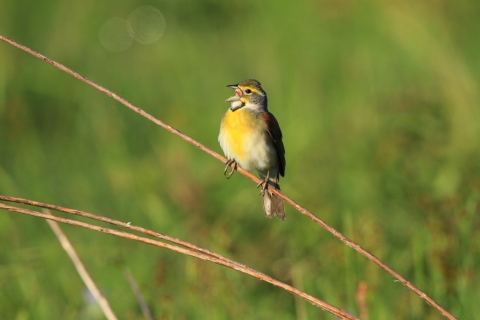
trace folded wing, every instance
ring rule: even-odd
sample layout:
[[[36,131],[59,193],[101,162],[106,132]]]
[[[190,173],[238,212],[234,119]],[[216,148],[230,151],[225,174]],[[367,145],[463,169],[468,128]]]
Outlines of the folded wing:
[[[280,168],[279,172],[282,177],[285,173],[286,162],[285,157],[285,149],[282,140],[282,133],[279,125],[275,117],[270,112],[266,112],[262,114],[262,115],[267,125],[267,130],[270,136],[274,142],[280,164]]]

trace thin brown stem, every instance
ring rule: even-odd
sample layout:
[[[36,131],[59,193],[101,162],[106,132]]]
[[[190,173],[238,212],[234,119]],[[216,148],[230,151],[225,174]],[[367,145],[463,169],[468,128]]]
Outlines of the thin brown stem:
[[[140,290],[128,267],[123,271],[128,282],[130,287],[136,298],[138,303],[139,303],[143,315],[145,319],[150,320],[154,320],[154,319],[148,306],[140,291]]]
[[[188,242],[166,235],[127,223],[106,217],[82,211],[59,206],[21,198],[11,197],[0,195],[0,200],[3,201],[18,203],[53,210],[70,214],[84,217],[107,223],[131,230],[168,241],[182,246],[211,256],[220,259],[228,259],[216,253],[204,248],[202,248]],[[239,263],[230,259],[230,263]],[[242,267],[246,267],[243,264]]]
[[[0,203],[0,208],[9,211],[28,215],[51,220],[92,230],[125,238],[159,247],[164,248],[218,264],[244,273],[266,282],[270,283],[306,300],[312,304],[333,315],[342,319],[359,319],[342,310],[295,288],[248,267],[244,267],[237,263],[230,263],[225,259],[221,259],[196,251],[186,248],[139,236],[125,232],[93,225],[86,223],[42,213],[35,211],[7,205]]]
[[[98,303],[103,312],[105,316],[109,320],[116,320],[118,319],[114,313],[105,297],[104,297],[87,271],[78,255],[68,239],[61,229],[57,222],[53,220],[45,219],[54,232],[63,248],[67,253],[74,265],[81,278],[84,282],[90,292]],[[45,215],[50,215],[49,211],[45,208],[43,211]]]
[[[126,106],[137,113],[181,138],[214,157],[223,163],[225,163],[227,159],[193,139],[161,121],[112,92],[59,63],[52,60],[6,37],[0,35],[0,39],[58,68],[80,80],[90,85]],[[301,213],[305,215],[331,233],[347,245],[378,265],[419,296],[448,319],[453,320],[456,318],[431,298],[380,260],[357,244],[352,241],[320,219],[273,187],[269,187],[269,190],[274,193]],[[261,180],[257,178],[242,168],[238,166],[237,171],[258,184]]]

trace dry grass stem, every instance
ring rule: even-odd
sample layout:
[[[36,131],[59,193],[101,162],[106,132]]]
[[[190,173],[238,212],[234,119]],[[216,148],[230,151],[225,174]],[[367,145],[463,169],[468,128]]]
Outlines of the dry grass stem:
[[[148,320],[154,320],[154,319],[148,306],[142,295],[138,286],[129,269],[130,268],[125,268],[125,276],[137,300],[141,308],[144,318]]]
[[[0,195],[0,200],[5,201],[24,204],[33,206],[52,210],[85,217],[91,219],[114,225],[141,233],[168,241],[179,245],[211,256],[220,259],[220,260],[225,259],[230,263],[238,264],[240,266],[247,267],[237,262],[228,259],[212,251],[197,246],[188,242],[156,232],[140,227],[113,219],[78,210],[68,208],[26,199],[11,197]]]
[[[121,103],[125,106],[172,133],[176,135],[219,160],[225,163],[226,159],[217,153],[200,143],[168,125],[139,108],[129,102],[116,94],[68,68],[63,65],[48,58],[6,37],[0,35],[0,39],[50,64],[80,80],[90,85]],[[304,208],[277,190],[269,187],[269,190],[277,195],[298,211],[311,219],[343,242],[347,245],[378,265],[387,272],[441,313],[442,315],[451,320],[456,319],[453,315],[446,310],[426,294],[380,260],[357,244],[352,241]],[[261,181],[253,175],[242,168],[238,167],[238,171],[245,176],[258,184]]]
[[[363,320],[368,320],[368,309],[366,303],[366,298],[368,289],[368,285],[365,281],[361,281],[358,286],[358,287],[355,299],[356,298],[357,307],[360,313],[360,318]]]
[[[220,259],[204,253],[194,250],[139,236],[129,233],[73,220],[59,217],[30,210],[7,205],[0,203],[0,208],[9,211],[28,215],[72,225],[133,240],[174,251],[195,257],[203,260],[212,262],[241,272],[252,276],[260,280],[270,283],[304,299],[313,305],[318,307],[327,312],[341,319],[359,319],[342,310],[331,305],[306,293],[253,269],[232,261],[224,257]],[[80,211],[77,211],[77,215],[88,217]]]
[[[82,262],[68,239],[61,229],[57,222],[53,220],[45,219],[57,237],[63,248],[65,250],[72,261],[76,269],[86,286],[100,306],[104,314],[108,320],[117,320],[117,318],[106,299],[102,294],[86,270]],[[50,215],[49,211],[46,209],[42,210],[46,215]]]

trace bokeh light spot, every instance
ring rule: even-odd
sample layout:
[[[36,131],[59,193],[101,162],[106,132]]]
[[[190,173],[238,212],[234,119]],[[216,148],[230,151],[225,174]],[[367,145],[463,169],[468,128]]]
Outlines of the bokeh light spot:
[[[165,19],[163,15],[160,11],[153,7],[149,6],[143,6],[136,9],[132,12],[128,18],[128,22],[130,23],[131,31],[133,31],[133,36],[135,40],[143,44],[149,44],[154,42],[161,38],[165,30],[166,23]]]
[[[100,41],[104,47],[112,51],[118,52],[126,49],[131,44],[133,40],[132,36],[129,31],[129,22],[123,19],[116,17],[105,22],[100,29],[99,34]]]

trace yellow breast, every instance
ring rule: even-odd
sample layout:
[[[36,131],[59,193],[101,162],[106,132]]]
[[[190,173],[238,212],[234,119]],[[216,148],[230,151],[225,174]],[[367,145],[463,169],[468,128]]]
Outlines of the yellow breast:
[[[251,139],[260,134],[262,128],[261,127],[262,122],[257,118],[255,114],[247,109],[242,108],[235,111],[228,110],[222,119],[221,138],[225,147],[224,150],[240,161],[245,158],[245,154],[248,150],[247,147]]]

